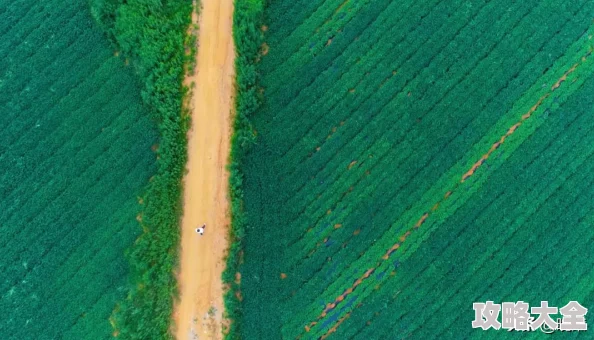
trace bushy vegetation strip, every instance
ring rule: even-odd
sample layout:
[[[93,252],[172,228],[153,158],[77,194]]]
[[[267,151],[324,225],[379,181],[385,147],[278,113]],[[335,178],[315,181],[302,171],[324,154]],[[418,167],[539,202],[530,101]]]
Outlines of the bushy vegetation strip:
[[[188,114],[182,104],[188,90],[182,86],[185,64],[194,56],[185,52],[185,42],[193,40],[186,37],[186,32],[191,20],[192,2],[187,0],[176,0],[159,3],[145,0],[91,0],[93,13],[112,40],[117,49],[134,65],[140,78],[144,82],[143,98],[158,126],[160,137],[157,151],[158,157],[158,171],[149,184],[143,197],[141,224],[143,232],[130,251],[129,256],[133,272],[132,285],[128,297],[117,306],[113,316],[115,327],[120,336],[128,339],[161,339],[172,338],[170,331],[173,301],[177,296],[175,272],[178,260],[179,228],[181,211],[182,181],[186,160],[186,132],[188,128]]]
[[[263,18],[264,0],[236,0],[234,4],[234,21],[233,35],[235,44],[236,56],[235,64],[236,78],[235,119],[234,117],[229,169],[230,175],[231,218],[230,245],[226,267],[222,278],[227,288],[224,298],[226,314],[231,323],[226,331],[226,338],[231,339],[241,338],[242,315],[240,282],[240,268],[242,261],[243,248],[242,240],[246,231],[246,222],[243,207],[243,176],[241,165],[246,153],[253,144],[255,139],[255,134],[250,122],[250,118],[260,105],[261,95],[257,87],[258,81],[257,63],[260,58],[260,47],[263,40],[262,24]]]

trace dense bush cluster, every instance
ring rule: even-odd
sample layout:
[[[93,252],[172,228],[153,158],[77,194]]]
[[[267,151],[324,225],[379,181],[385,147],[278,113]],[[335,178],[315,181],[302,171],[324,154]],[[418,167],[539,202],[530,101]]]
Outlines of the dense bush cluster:
[[[471,336],[472,302],[490,300],[539,302],[542,297],[561,306],[571,299],[581,299],[585,306],[593,306],[594,296],[585,284],[592,274],[589,264],[575,264],[560,253],[573,258],[586,248],[591,236],[592,205],[588,203],[592,182],[591,111],[594,66],[592,54],[591,2],[527,1],[504,4],[492,1],[368,1],[314,0],[299,4],[284,0],[269,2],[264,10],[267,52],[258,66],[264,96],[262,105],[249,116],[256,141],[240,158],[241,215],[241,336],[248,339],[309,338],[458,338]],[[569,282],[564,272],[550,270],[560,263],[579,274]]]
[[[54,0],[50,1],[26,0],[0,3],[0,167],[0,339],[109,339],[113,331],[108,319],[117,300],[124,298],[129,267],[123,253],[140,233],[135,219],[138,212],[137,197],[156,170],[156,160],[151,148],[158,136],[141,100],[141,87],[131,68],[125,66],[124,60],[113,55],[113,49],[93,20],[87,2]]]
[[[158,339],[171,338],[170,327],[173,301],[177,294],[174,272],[177,265],[182,188],[181,184],[186,162],[186,133],[188,126],[188,113],[184,112],[182,102],[187,89],[183,88],[184,66],[188,57],[185,52],[186,31],[191,20],[192,2],[188,0],[178,0],[162,2],[146,0],[92,0],[93,14],[121,52],[135,67],[144,85],[142,94],[145,102],[157,122],[160,135],[158,149],[158,172],[152,179],[143,198],[142,221],[143,233],[136,241],[129,255],[133,271],[132,286],[129,296],[117,306],[114,314],[115,326],[121,336],[128,339]]]

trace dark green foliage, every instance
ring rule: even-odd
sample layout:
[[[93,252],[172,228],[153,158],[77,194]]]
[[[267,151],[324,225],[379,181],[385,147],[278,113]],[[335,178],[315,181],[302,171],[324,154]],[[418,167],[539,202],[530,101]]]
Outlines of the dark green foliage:
[[[560,307],[575,299],[589,308],[594,305],[594,292],[586,283],[592,276],[592,258],[573,261],[586,252],[592,237],[592,151],[592,103],[594,64],[591,14],[594,7],[592,1],[520,1],[507,3],[483,0],[413,1],[287,1],[270,1],[264,12],[268,28],[265,39],[270,51],[257,66],[264,95],[262,105],[249,115],[252,126],[246,123],[239,131],[258,131],[253,145],[238,157],[235,170],[241,200],[234,212],[241,232],[241,304],[230,295],[226,301],[240,312],[242,339],[318,339],[326,335],[338,339],[455,339],[473,337],[505,337],[507,332],[471,330],[472,302],[525,300],[534,305],[544,299]],[[465,181],[460,180],[513,126],[513,131]],[[253,54],[260,48],[261,40],[251,38]],[[243,90],[257,103],[258,91]],[[396,243],[398,248],[383,258]]]
[[[108,321],[116,301],[125,298],[129,268],[123,252],[140,235],[135,218],[139,209],[137,199],[150,176],[156,172],[156,161],[150,147],[157,141],[157,133],[140,96],[141,87],[131,67],[126,67],[123,59],[114,56],[112,48],[93,20],[87,3],[74,1],[4,1],[0,6],[0,156],[0,339],[109,339],[113,331]]]
[[[112,40],[114,39],[115,29],[116,16],[118,7],[125,1],[123,0],[89,0],[92,15],[100,26],[108,35]]]
[[[184,74],[184,65],[188,58],[185,53],[186,30],[191,20],[192,2],[187,0],[165,1],[129,0],[112,9],[113,2],[97,3],[93,13],[100,13],[96,17],[112,36],[116,45],[135,67],[144,83],[143,98],[157,122],[160,135],[158,150],[158,171],[151,181],[145,193],[141,224],[144,232],[136,241],[129,255],[133,273],[131,289],[128,298],[120,303],[114,312],[115,326],[124,339],[160,339],[171,338],[170,328],[173,300],[177,296],[176,279],[174,274],[177,264],[181,207],[181,183],[186,163],[186,133],[188,125],[188,115],[183,110],[182,103],[187,90],[182,85]],[[101,14],[108,6],[114,14]]]
[[[260,99],[258,95],[256,64],[259,59],[259,51],[262,40],[262,33],[260,29],[263,12],[263,3],[259,0],[236,0],[234,12],[234,37],[236,53],[235,67],[236,71],[236,113],[234,121],[234,133],[232,137],[230,161],[229,167],[230,177],[231,212],[232,218],[230,237],[230,248],[228,252],[227,265],[223,275],[223,282],[229,287],[224,296],[226,315],[231,321],[230,326],[226,333],[226,337],[230,339],[241,338],[241,318],[242,314],[241,305],[238,295],[240,291],[240,284],[234,280],[242,260],[242,240],[245,235],[245,219],[243,209],[243,198],[244,194],[242,190],[243,178],[240,165],[246,153],[253,144],[255,137],[255,133],[249,121],[249,117],[253,114],[260,104]]]

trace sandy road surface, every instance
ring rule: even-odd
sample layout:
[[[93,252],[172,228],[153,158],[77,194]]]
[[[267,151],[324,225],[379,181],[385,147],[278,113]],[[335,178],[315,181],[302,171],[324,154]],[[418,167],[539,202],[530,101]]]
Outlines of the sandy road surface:
[[[227,237],[229,221],[228,212],[228,173],[225,167],[227,163],[230,148],[231,116],[234,75],[234,50],[232,30],[233,0],[201,0],[202,7],[199,23],[199,30],[196,74],[186,80],[188,84],[192,82],[196,83],[191,101],[192,125],[188,135],[188,172],[184,179],[184,214],[182,220],[179,281],[180,301],[176,303],[174,315],[177,339],[222,339],[221,331],[223,307],[221,275],[225,265],[223,259],[227,246]],[[204,235],[200,236],[193,230],[203,224],[207,225]],[[194,23],[199,18],[193,17]]]

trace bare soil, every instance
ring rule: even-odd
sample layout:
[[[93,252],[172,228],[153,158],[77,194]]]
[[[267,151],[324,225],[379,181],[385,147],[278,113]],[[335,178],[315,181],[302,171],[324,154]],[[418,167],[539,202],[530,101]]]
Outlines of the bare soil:
[[[180,299],[175,304],[174,320],[177,339],[221,339],[224,321],[223,288],[221,276],[225,266],[224,258],[228,245],[227,235],[230,221],[228,210],[228,172],[226,168],[229,159],[233,96],[234,92],[234,46],[232,36],[233,0],[201,0],[200,19],[194,14],[193,23],[199,22],[198,48],[195,74],[186,79],[186,85],[194,84],[190,104],[192,124],[188,136],[188,154],[187,173],[184,179],[184,211],[182,219],[180,265],[178,280]],[[194,229],[206,224],[205,234],[201,236]]]

